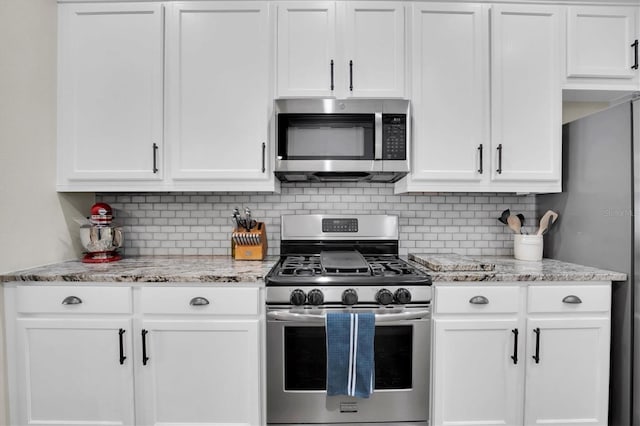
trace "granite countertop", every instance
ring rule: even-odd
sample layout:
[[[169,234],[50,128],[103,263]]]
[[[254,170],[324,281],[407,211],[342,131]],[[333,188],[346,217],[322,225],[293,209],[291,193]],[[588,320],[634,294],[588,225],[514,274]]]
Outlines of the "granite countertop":
[[[432,263],[427,260],[432,256],[438,260],[438,264],[447,264],[448,255],[439,255],[420,254],[409,256],[410,262],[428,272],[431,276],[434,283],[460,281],[468,282],[485,281],[491,282],[506,281],[621,281],[627,280],[627,274],[606,270],[550,259],[544,259],[540,261],[521,261],[509,256],[465,256],[465,261],[460,263],[460,270],[455,270],[455,266],[439,271],[430,270],[426,265]],[[458,261],[459,255],[451,255],[449,265]],[[479,263],[477,267],[470,267],[475,262]]]
[[[228,256],[142,256],[140,257],[128,257],[116,262],[104,264],[88,264],[75,260],[0,275],[0,282],[109,282],[132,283],[264,283],[264,277],[277,261],[278,257],[270,257],[262,261],[247,261],[235,260]],[[409,256],[411,262],[430,274],[434,283],[446,282],[553,281],[626,281],[626,274],[548,259],[537,262],[520,261],[508,256],[464,256],[463,262],[458,255],[437,255],[422,254]],[[430,263],[420,258],[436,256],[439,264],[447,266],[440,271],[434,271],[425,266]],[[476,261],[480,266],[474,267]]]
[[[24,281],[91,282],[145,282],[152,283],[171,282],[210,283],[214,282],[225,283],[241,282],[256,283],[263,283],[265,276],[277,260],[277,256],[261,261],[235,260],[229,256],[142,256],[140,257],[126,257],[117,262],[98,264],[89,264],[76,260],[5,274],[0,274],[0,282]]]

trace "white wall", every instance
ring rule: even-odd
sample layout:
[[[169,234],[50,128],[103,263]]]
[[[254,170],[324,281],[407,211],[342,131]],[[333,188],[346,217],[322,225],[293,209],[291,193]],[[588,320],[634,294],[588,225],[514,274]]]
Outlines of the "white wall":
[[[77,258],[80,254],[75,217],[86,215],[93,201],[93,194],[57,194],[55,190],[56,144],[56,44],[57,16],[55,0],[0,0],[0,273]],[[6,424],[6,396],[4,379],[7,375],[0,373],[0,424]],[[0,348],[0,365],[4,365],[4,343]]]

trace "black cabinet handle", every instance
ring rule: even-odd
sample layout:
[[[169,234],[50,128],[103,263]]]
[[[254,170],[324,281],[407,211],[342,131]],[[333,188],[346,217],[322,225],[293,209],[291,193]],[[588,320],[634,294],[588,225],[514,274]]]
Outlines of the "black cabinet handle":
[[[349,62],[349,71],[350,85],[349,87],[350,91],[353,91],[353,62],[351,59]]]
[[[158,145],[155,143],[153,143],[153,172],[154,174],[158,172],[157,163],[157,157]]]
[[[470,304],[477,304],[481,305],[488,304],[489,302],[488,298],[484,297],[486,296],[479,295],[471,298],[469,301]]]
[[[562,302],[568,304],[580,304],[583,302],[582,301],[578,296],[574,295],[568,295],[562,299]]]
[[[513,354],[510,358],[512,359],[514,364],[518,364],[518,355],[517,357],[518,351],[517,353],[518,345],[518,338],[519,332],[517,328],[516,329],[512,329],[512,333],[514,334],[514,345]]]
[[[62,305],[75,305],[82,304],[82,300],[79,297],[75,296],[68,296],[62,301]]]
[[[141,333],[142,339],[142,357],[143,365],[147,365],[147,360],[148,362],[149,358],[147,355],[146,338],[147,333],[148,335],[148,330],[143,329]]]
[[[266,161],[266,144],[264,141],[262,144],[262,170],[261,168],[262,173],[265,173],[266,169],[265,167]]]
[[[498,167],[496,171],[499,174],[503,173],[502,172],[502,144],[499,144],[497,148],[498,154]]]
[[[479,167],[478,172],[479,174],[483,174],[483,144],[480,144],[477,149],[478,149],[479,155]]]
[[[533,330],[536,335],[536,341],[535,354],[532,358],[535,360],[536,364],[538,364],[540,360],[540,333],[540,328],[536,328]]]
[[[638,45],[639,43],[637,39],[636,39],[632,45],[631,43],[631,47],[634,48],[634,65],[630,67],[637,70],[639,68],[638,53]]]
[[[334,62],[333,58],[330,62],[330,90],[333,91],[334,91]]]
[[[210,303],[207,298],[201,297],[195,297],[191,299],[189,304],[192,306],[205,306],[210,304]]]
[[[121,328],[120,330],[119,328],[119,361],[120,365],[123,365],[125,360],[126,360],[126,356],[124,354],[124,349],[123,336],[125,332],[125,330]]]

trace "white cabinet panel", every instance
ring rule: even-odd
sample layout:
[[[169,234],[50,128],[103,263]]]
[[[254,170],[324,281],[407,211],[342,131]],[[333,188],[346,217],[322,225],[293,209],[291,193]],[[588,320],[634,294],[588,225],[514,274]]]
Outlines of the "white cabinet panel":
[[[634,42],[637,37],[637,19],[638,9],[630,7],[598,6],[569,6],[568,10],[567,23],[567,76],[569,84],[578,84],[585,78],[609,79],[614,81],[601,81],[602,84],[610,83],[613,90],[617,84],[624,84],[632,89],[638,90],[638,69],[633,67],[635,63],[635,47]]]
[[[266,148],[269,116],[269,69],[268,65],[269,49],[268,12],[265,2],[189,2],[170,5],[168,14],[167,61],[168,116],[167,129],[171,146],[171,175],[174,181],[189,180],[265,181],[269,179],[266,170],[267,155],[270,151]]]
[[[59,119],[58,142],[58,184],[61,188],[81,182],[112,180],[160,180],[163,174],[162,159],[163,133],[163,19],[162,6],[157,3],[127,3],[103,4],[59,4],[59,44],[58,109]]]
[[[16,332],[17,390],[17,425],[71,425],[84,426],[107,425],[134,425],[133,376],[133,352],[131,338],[131,319],[53,319],[20,318],[15,321]],[[119,347],[119,330],[123,330],[123,349],[126,359],[121,362]]]
[[[486,6],[474,4],[414,3],[413,8],[413,70],[413,155],[412,174],[410,179],[428,185],[428,181],[455,181],[478,182],[489,177],[489,157],[488,112],[489,108],[488,79],[488,18]]]
[[[526,362],[527,367],[525,398],[525,425],[536,424],[607,425],[608,415],[608,389],[609,369],[610,321],[606,318],[565,318],[558,316],[554,318],[528,319],[527,324],[528,340]],[[532,358],[537,352],[539,355],[538,362]],[[532,330],[539,330],[539,338]]]
[[[496,166],[492,168],[492,178],[497,181],[529,181],[548,182],[559,192],[561,183],[561,109],[562,95],[560,86],[561,24],[564,9],[555,6],[537,5],[493,5],[492,12],[491,86],[492,90],[492,157]]]
[[[332,96],[336,86],[335,82],[337,61],[335,36],[336,30],[335,2],[292,2],[277,4],[277,93],[279,97],[300,96]]]
[[[433,409],[432,418],[434,426],[447,425],[517,425],[521,422],[523,371],[514,361],[515,334],[512,330],[518,330],[518,321],[516,317],[505,319],[434,319],[435,337],[433,359]]]
[[[348,2],[344,5],[346,13],[340,14],[346,18],[343,26],[345,33],[345,60],[343,72],[347,77],[345,90],[349,97],[403,97],[405,81],[405,20],[404,5],[399,2]]]
[[[256,349],[259,345],[259,320],[236,320],[232,321],[210,320],[157,320],[143,319],[141,328],[149,332],[146,336],[146,365],[140,366],[139,373],[143,387],[140,392],[142,404],[140,413],[146,425],[178,424],[183,425],[221,424],[228,425],[234,424],[258,426],[260,422],[260,381],[259,376],[260,352]]]

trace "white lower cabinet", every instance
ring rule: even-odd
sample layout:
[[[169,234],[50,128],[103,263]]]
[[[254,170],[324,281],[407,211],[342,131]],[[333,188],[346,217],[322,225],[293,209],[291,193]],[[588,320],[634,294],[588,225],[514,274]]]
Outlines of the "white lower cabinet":
[[[6,285],[5,304],[10,415],[10,425],[67,425],[82,426],[105,425],[260,425],[262,416],[261,339],[259,288],[233,288],[182,287],[168,288],[109,288],[105,286]],[[230,314],[229,307],[236,300],[249,300],[249,307]]]
[[[438,286],[435,294],[432,372],[433,376],[431,408],[433,425],[607,425],[610,328],[610,286],[606,283],[582,283],[578,285],[566,283],[551,283],[526,287],[514,285],[486,286]]]

